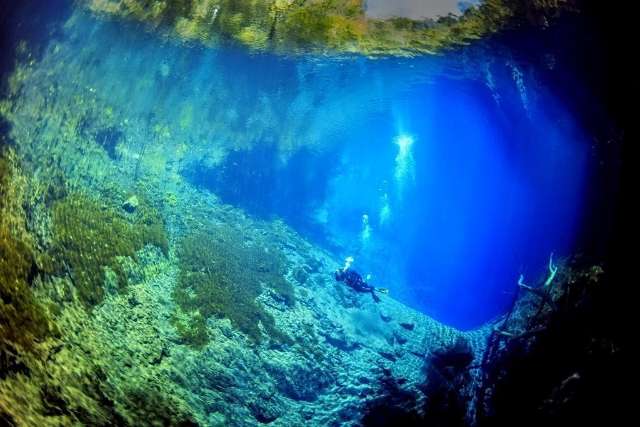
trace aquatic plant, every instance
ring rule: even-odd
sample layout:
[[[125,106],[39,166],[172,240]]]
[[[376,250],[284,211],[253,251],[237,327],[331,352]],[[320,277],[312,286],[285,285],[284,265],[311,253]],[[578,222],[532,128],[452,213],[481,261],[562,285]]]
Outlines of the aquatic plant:
[[[47,335],[49,328],[48,321],[43,308],[34,298],[29,283],[29,277],[34,267],[33,256],[30,248],[24,243],[14,238],[4,226],[0,230],[0,367],[3,367],[4,351],[9,347],[18,346],[23,349],[29,349],[33,343]]]
[[[291,339],[277,329],[273,317],[255,300],[263,292],[263,285],[275,292],[289,307],[295,303],[293,288],[285,279],[284,260],[282,254],[274,247],[261,239],[253,242],[246,242],[242,232],[228,225],[216,225],[190,235],[182,240],[178,253],[180,269],[178,284],[174,291],[174,298],[183,312],[191,314],[193,320],[187,324],[180,322],[174,322],[184,341],[197,347],[206,343],[206,319],[213,317],[229,319],[233,326],[245,334],[255,342],[261,342],[263,337],[260,325],[271,339],[278,342],[290,343]]]
[[[32,182],[37,178],[24,176],[12,151],[0,152],[0,421],[9,425],[70,426],[75,425],[197,425],[191,409],[180,397],[171,381],[157,372],[152,352],[134,353],[135,359],[120,346],[123,341],[134,342],[142,334],[146,346],[159,345],[147,337],[157,337],[157,327],[144,322],[130,321],[125,335],[112,340],[113,325],[103,324],[81,306],[78,301],[57,302],[50,299],[43,284],[55,289],[60,283],[57,278],[51,282],[36,264],[38,254],[34,238],[27,230],[27,206],[34,200],[46,205],[47,198],[37,196],[41,189]],[[126,251],[109,246],[101,251],[92,248],[78,265],[79,253],[73,252],[91,244],[104,245],[103,239],[91,243],[88,227],[97,225],[94,221],[103,221],[116,235],[103,235],[118,240],[119,233],[126,230],[124,237],[132,237],[134,244],[125,248],[130,251],[142,242],[152,242],[148,228],[160,219],[148,205],[137,221],[142,225],[129,224],[113,211],[84,196],[74,194],[66,198],[58,198],[54,205],[57,215],[63,215],[64,235],[56,235],[53,254],[69,258],[55,261],[74,268],[75,277],[93,272],[99,262],[90,263],[91,256],[117,253],[124,255]],[[136,370],[137,381],[122,383],[122,366],[134,366]],[[105,272],[96,270],[95,283],[83,282],[97,286]],[[69,244],[72,238],[76,247],[66,247],[63,252],[55,245]],[[128,233],[134,227],[141,229],[140,233]],[[75,231],[67,227],[79,227]]]
[[[159,248],[165,257],[169,255],[169,243],[164,222],[159,212],[152,204],[150,200],[143,196],[139,196],[140,201],[136,210],[135,223],[137,230],[140,234],[141,240],[145,244],[150,244]]]
[[[50,331],[50,324],[44,309],[36,300],[29,285],[35,269],[35,264],[33,250],[28,241],[23,241],[16,233],[21,218],[15,218],[16,213],[8,205],[20,200],[12,199],[12,177],[14,170],[13,163],[0,151],[0,371],[6,371],[17,351],[28,351],[32,349],[35,343],[47,336]]]
[[[31,353],[20,352],[20,360],[8,369],[1,365],[0,388],[0,419],[11,425],[67,426],[84,425],[126,425],[145,426],[174,425],[191,426],[198,425],[191,409],[184,401],[174,385],[153,360],[148,351],[128,352],[130,345],[139,349],[140,335],[144,338],[146,347],[153,347],[160,338],[150,339],[140,331],[146,326],[154,331],[153,337],[157,337],[157,326],[142,322],[135,317],[128,322],[119,316],[118,321],[126,323],[128,327],[113,333],[113,326],[91,315],[72,301],[62,308],[56,319],[58,334],[52,334],[42,343],[38,345],[38,351]],[[127,375],[126,367],[135,371],[135,380],[130,381],[131,376]]]
[[[172,318],[172,322],[180,337],[182,343],[197,349],[203,348],[209,341],[210,337],[207,328],[207,319],[198,311],[187,314],[183,312],[176,312]],[[176,293],[174,297],[180,294]]]
[[[55,203],[53,207],[53,237],[52,254],[58,274],[67,274],[71,277],[80,299],[88,308],[101,302],[104,296],[106,283],[105,267],[115,274],[115,281],[118,289],[125,290],[128,281],[126,272],[120,260],[124,257],[135,258],[136,252],[147,244],[155,245],[166,254],[168,250],[168,242],[160,216],[150,208],[146,208],[138,217],[135,222],[131,222],[112,207],[101,203],[83,194],[74,193]]]

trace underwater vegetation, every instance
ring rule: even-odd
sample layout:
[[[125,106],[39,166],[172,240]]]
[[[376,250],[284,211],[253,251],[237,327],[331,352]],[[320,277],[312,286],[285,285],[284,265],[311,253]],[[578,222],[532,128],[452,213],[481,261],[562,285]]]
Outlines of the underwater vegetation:
[[[146,214],[140,213],[132,223],[113,208],[99,202],[84,194],[71,194],[53,205],[53,240],[51,252],[58,273],[67,273],[71,276],[80,299],[88,308],[100,303],[104,297],[108,282],[105,268],[114,274],[116,289],[125,290],[128,282],[126,271],[121,261],[123,257],[135,258],[135,253],[147,244],[157,246],[166,255],[168,251],[168,243],[161,218],[154,212],[147,209]]]
[[[44,308],[34,297],[30,284],[35,268],[35,261],[32,247],[24,237],[16,232],[21,222],[19,205],[15,205],[17,199],[13,182],[15,171],[14,156],[7,154],[9,150],[1,149],[0,154],[0,371],[12,370],[12,365],[16,363],[15,357],[17,352],[33,350],[35,344],[45,338],[50,333],[50,324]]]
[[[171,385],[161,373],[147,374],[133,382],[123,382],[109,366],[136,365],[138,372],[151,372],[154,365],[139,356],[134,361],[131,355],[124,354],[105,339],[104,325],[98,324],[85,308],[97,304],[104,296],[105,267],[124,274],[116,258],[135,255],[135,250],[147,243],[167,248],[166,234],[160,232],[157,213],[150,208],[142,208],[140,218],[130,223],[113,210],[86,196],[73,193],[54,202],[52,227],[56,233],[48,254],[41,253],[31,232],[26,207],[35,199],[32,193],[40,190],[23,173],[13,149],[0,151],[0,424],[13,426],[132,425],[197,425],[190,409],[174,392]],[[72,278],[71,289],[75,288],[81,302],[55,297],[64,282],[56,274]],[[70,269],[63,272],[55,271],[62,265]],[[94,234],[96,230],[107,233],[100,236]],[[49,198],[42,197],[39,203],[45,203]],[[108,233],[117,233],[121,240]]]
[[[174,293],[174,299],[181,309],[191,317],[188,323],[175,319],[176,326],[186,343],[199,347],[203,346],[208,340],[206,329],[206,320],[213,317],[230,319],[232,325],[255,342],[263,342],[263,331],[272,340],[279,343],[291,343],[291,339],[276,328],[274,319],[256,299],[263,291],[263,286],[272,291],[288,307],[295,305],[294,287],[284,278],[286,271],[284,258],[275,246],[269,245],[263,238],[253,242],[245,240],[248,235],[230,225],[212,225],[212,226],[189,235],[182,240],[178,252],[180,273]]]
[[[4,368],[9,347],[17,346],[21,350],[27,350],[37,341],[45,337],[49,329],[48,322],[44,310],[34,297],[29,286],[29,279],[33,266],[32,256],[29,246],[11,236],[3,227],[0,231],[0,273],[2,277],[0,292],[0,365]]]
[[[219,38],[234,39],[251,48],[262,49],[270,47],[278,49],[295,50],[303,48],[328,49],[345,52],[357,52],[372,55],[386,54],[405,55],[435,51],[482,37],[503,28],[515,15],[540,16],[553,13],[568,6],[565,2],[525,2],[501,0],[485,0],[476,7],[469,7],[460,18],[448,16],[426,21],[417,21],[406,18],[372,19],[366,16],[363,0],[195,0],[187,2],[176,0],[165,1],[119,0],[83,0],[87,7],[95,12],[133,19],[171,33],[187,40],[198,40],[209,43]]]

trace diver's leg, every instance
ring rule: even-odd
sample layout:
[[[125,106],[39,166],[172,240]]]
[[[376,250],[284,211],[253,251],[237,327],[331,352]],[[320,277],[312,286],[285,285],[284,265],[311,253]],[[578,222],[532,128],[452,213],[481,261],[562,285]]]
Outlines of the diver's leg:
[[[370,291],[374,301],[377,303],[380,302],[380,298],[376,295],[375,288],[372,287]]]

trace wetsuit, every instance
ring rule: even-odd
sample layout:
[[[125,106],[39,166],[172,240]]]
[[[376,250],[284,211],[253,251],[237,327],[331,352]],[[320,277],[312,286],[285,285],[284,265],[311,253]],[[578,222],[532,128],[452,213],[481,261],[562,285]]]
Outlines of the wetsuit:
[[[379,298],[375,293],[375,288],[364,281],[360,274],[353,270],[348,269],[346,270],[341,269],[335,272],[335,279],[338,281],[344,282],[346,285],[359,292],[371,293],[375,301],[378,302]]]

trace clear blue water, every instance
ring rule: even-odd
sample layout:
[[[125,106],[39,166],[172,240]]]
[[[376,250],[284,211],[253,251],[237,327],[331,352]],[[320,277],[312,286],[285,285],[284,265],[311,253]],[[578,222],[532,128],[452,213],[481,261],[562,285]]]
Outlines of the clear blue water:
[[[90,86],[127,110],[127,115],[166,124],[172,135],[167,144],[184,143],[188,147],[186,159],[181,160],[180,173],[192,183],[217,194],[223,201],[244,208],[249,214],[263,218],[278,217],[335,254],[337,259],[354,256],[354,268],[369,276],[373,285],[387,287],[395,298],[460,329],[475,327],[505,311],[512,299],[519,273],[532,285],[543,276],[551,252],[557,259],[574,251],[574,238],[580,225],[585,181],[588,171],[587,142],[565,107],[512,59],[477,49],[473,54],[401,59],[369,59],[361,57],[287,56],[251,52],[234,46],[206,48],[159,41],[155,36],[118,24],[81,18],[68,37],[78,49],[68,56],[68,64],[79,66],[78,83]],[[218,146],[225,147],[224,154],[213,159]],[[183,125],[185,111],[189,111],[189,125]]]

